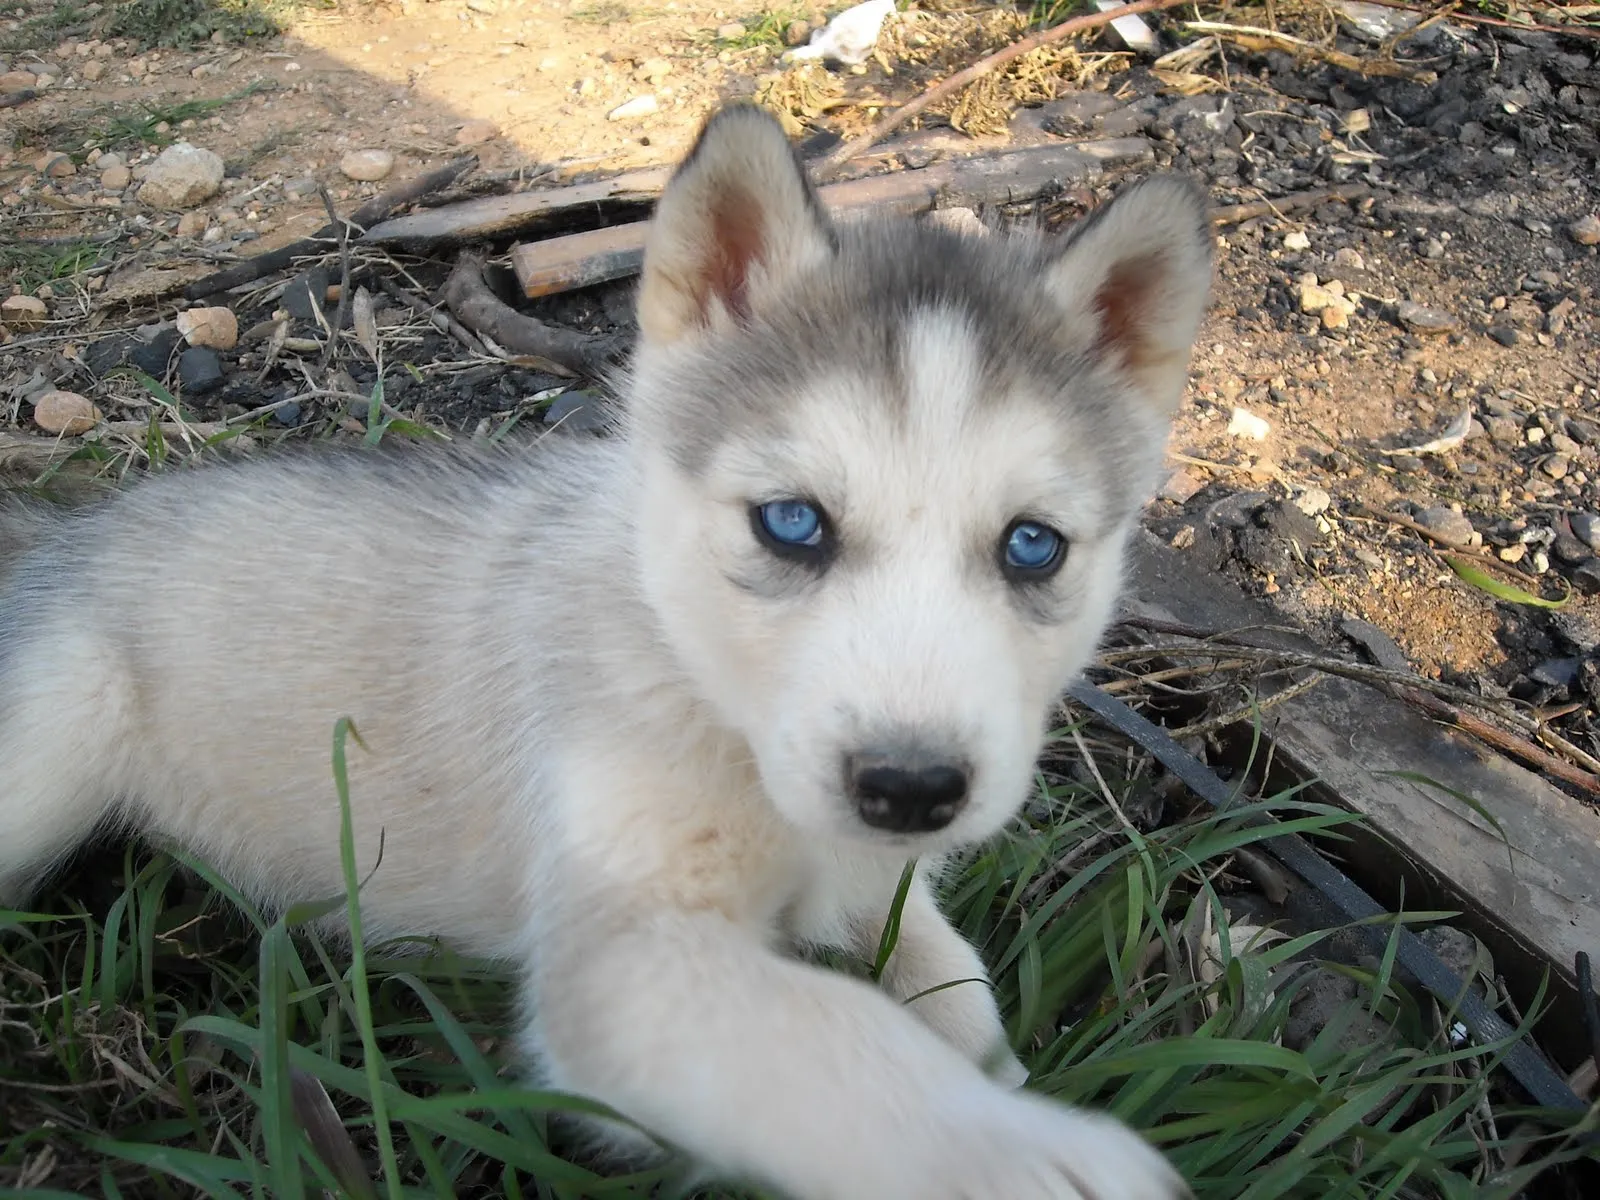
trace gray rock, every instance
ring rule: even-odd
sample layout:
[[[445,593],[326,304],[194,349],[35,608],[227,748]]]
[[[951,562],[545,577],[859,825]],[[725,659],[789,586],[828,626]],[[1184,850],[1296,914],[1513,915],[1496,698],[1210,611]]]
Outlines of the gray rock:
[[[1141,133],[1151,124],[1151,117],[1131,108],[1127,108],[1103,115],[1094,122],[1097,132],[1108,138],[1133,137]]]
[[[1455,548],[1463,548],[1472,544],[1476,535],[1474,528],[1467,517],[1448,508],[1434,507],[1423,509],[1415,514],[1414,520],[1441,544]]]
[[[117,367],[132,366],[159,380],[163,379],[179,336],[177,329],[169,324],[155,331],[153,337],[148,341],[136,334],[124,331],[112,334],[91,343],[85,348],[83,358],[85,364],[96,376],[103,376]]]
[[[1576,538],[1596,553],[1600,553],[1600,517],[1588,512],[1577,512],[1570,515],[1569,523]]]
[[[1574,588],[1584,595],[1600,594],[1600,558],[1590,558],[1575,568],[1571,577]]]
[[[1106,93],[1086,91],[1073,93],[1044,105],[1042,125],[1045,130],[1052,133],[1071,133],[1078,132],[1091,125],[1096,118],[1122,107],[1122,103]]]
[[[83,349],[82,360],[95,376],[102,376],[125,362],[130,350],[140,343],[131,333],[119,332],[90,343]]]
[[[1574,565],[1581,563],[1593,555],[1586,543],[1563,531],[1558,533],[1551,548],[1555,556],[1563,562]]]
[[[215,351],[205,347],[189,347],[179,356],[178,367],[179,380],[184,392],[189,395],[201,395],[212,391],[222,382],[223,372],[220,360]]]
[[[1340,621],[1339,628],[1344,635],[1363,647],[1377,665],[1388,670],[1408,671],[1412,668],[1405,654],[1387,633],[1371,623],[1359,618],[1347,617]]]
[[[1485,425],[1489,438],[1498,445],[1505,447],[1514,447],[1523,441],[1523,432],[1521,423],[1511,417],[1497,416],[1490,416]]]
[[[180,337],[178,329],[170,323],[164,323],[151,331],[149,338],[144,338],[142,329],[139,343],[128,352],[127,362],[159,380],[165,377],[174,352],[178,345]]]
[[[1514,327],[1507,325],[1497,325],[1488,329],[1488,336],[1497,343],[1508,348],[1515,347],[1521,340],[1521,335]]]
[[[1591,445],[1600,442],[1600,426],[1580,418],[1568,417],[1563,421],[1567,435],[1581,446]]]
[[[209,150],[181,142],[166,148],[148,168],[138,195],[140,202],[159,208],[190,208],[214,196],[221,187],[225,168],[221,157]]]
[[[296,321],[316,324],[315,310],[324,307],[329,278],[326,270],[319,267],[300,274],[287,285],[282,295],[283,306]]]
[[[1552,612],[1548,615],[1549,625],[1561,648],[1565,653],[1582,657],[1591,656],[1600,645],[1600,620],[1576,610],[1569,608],[1564,610]]]
[[[1413,332],[1420,334],[1443,334],[1459,329],[1459,320],[1451,314],[1410,301],[1401,301],[1396,308],[1396,315],[1402,324]]]

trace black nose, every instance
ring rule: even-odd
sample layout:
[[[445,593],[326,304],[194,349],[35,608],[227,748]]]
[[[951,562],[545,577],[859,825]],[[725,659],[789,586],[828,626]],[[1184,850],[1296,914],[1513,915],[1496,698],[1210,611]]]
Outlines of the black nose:
[[[863,822],[875,828],[902,833],[932,832],[948,826],[966,802],[970,774],[965,766],[947,762],[916,762],[887,756],[863,754],[847,758],[847,778]]]

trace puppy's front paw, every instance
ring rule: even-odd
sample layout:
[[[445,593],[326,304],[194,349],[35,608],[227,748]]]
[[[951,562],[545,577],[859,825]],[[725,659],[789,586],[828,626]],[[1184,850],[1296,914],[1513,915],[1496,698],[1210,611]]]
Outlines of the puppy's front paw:
[[[950,1124],[937,1136],[942,1149],[933,1150],[930,1168],[908,1195],[949,1200],[1128,1200],[1178,1200],[1189,1195],[1187,1187],[1165,1158],[1134,1132],[1112,1118],[1062,1106],[1031,1094],[1009,1092],[993,1084],[957,1095],[940,1115]]]

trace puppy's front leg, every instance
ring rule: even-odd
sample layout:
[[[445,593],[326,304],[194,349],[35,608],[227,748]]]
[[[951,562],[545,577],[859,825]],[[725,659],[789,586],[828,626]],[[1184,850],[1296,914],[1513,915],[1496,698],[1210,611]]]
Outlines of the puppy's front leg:
[[[898,937],[881,979],[886,990],[964,1056],[1007,1085],[1020,1086],[1029,1072],[1010,1049],[985,967],[974,948],[945,920],[926,880],[919,874],[913,881],[903,906]],[[855,920],[863,935],[860,951],[870,958],[877,952],[887,914],[875,914]]]
[[[763,1182],[793,1200],[1048,1200],[1173,1200],[1183,1187],[1164,1159],[1134,1134],[1112,1121],[998,1086],[886,994],[862,981],[782,958],[715,910],[684,911],[661,905],[626,912],[601,900],[586,911],[564,905],[558,922],[545,926],[533,967],[530,1041],[544,1057],[550,1083],[603,1101],[707,1163],[720,1177]]]

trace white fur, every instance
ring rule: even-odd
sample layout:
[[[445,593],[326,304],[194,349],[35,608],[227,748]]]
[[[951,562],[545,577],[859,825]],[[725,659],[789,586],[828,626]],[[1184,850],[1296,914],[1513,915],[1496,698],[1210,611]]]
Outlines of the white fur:
[[[716,448],[694,473],[668,449],[673,355],[703,351],[829,256],[806,226],[780,137],[757,120],[724,118],[664,201],[642,291],[644,340],[629,393],[629,431],[610,441],[547,439],[533,454],[484,467],[420,453],[408,465],[312,456],[180,474],[143,485],[54,532],[35,533],[0,594],[0,897],[18,898],[104,818],[175,837],[266,904],[326,896],[342,889],[329,740],[337,717],[351,716],[367,748],[349,748],[359,871],[384,858],[360,899],[370,935],[429,934],[518,964],[527,979],[523,1044],[549,1084],[602,1099],[727,1177],[751,1177],[799,1200],[1168,1200],[1183,1187],[1161,1156],[1117,1123],[1025,1094],[978,956],[940,915],[927,877],[945,852],[993,836],[1026,796],[1048,706],[1086,661],[1111,611],[1131,508],[1115,508],[1096,479],[1092,424],[1052,397],[1054,383],[993,396],[971,320],[939,306],[904,314],[904,407],[885,406],[847,360],[795,384],[786,432],[700,430]],[[972,797],[947,830],[894,838],[866,828],[841,790],[841,756],[898,728],[946,740],[974,766]],[[729,576],[764,569],[748,520],[752,498],[791,488],[830,506],[849,554],[835,574],[752,593]],[[995,536],[1022,509],[1073,535],[1055,620],[1033,620],[1013,602],[990,557]],[[781,241],[757,266],[748,296],[691,279],[715,235],[694,225],[699,205],[737,178]],[[871,956],[905,861],[922,857],[883,988],[797,962],[795,944],[840,946]],[[1138,472],[1154,470],[1166,396],[1127,379]],[[1174,344],[1192,335],[1205,280],[1179,271],[1172,285],[1200,291],[1157,332]],[[1093,313],[1063,303],[1063,318],[1092,330]]]

